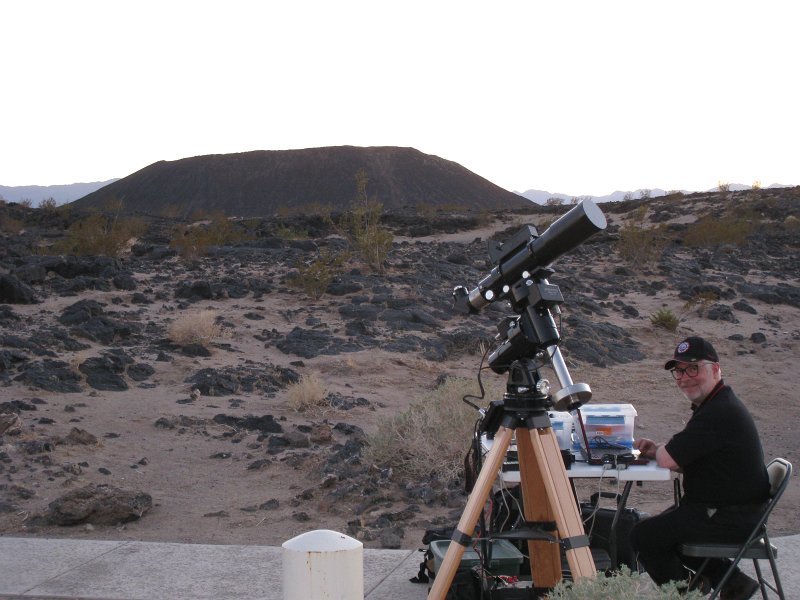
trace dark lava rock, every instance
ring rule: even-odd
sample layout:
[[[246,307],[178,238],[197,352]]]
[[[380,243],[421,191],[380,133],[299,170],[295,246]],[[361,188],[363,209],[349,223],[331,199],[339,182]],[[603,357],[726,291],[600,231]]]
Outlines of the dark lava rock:
[[[23,372],[13,379],[29,385],[52,392],[67,393],[77,393],[83,391],[80,385],[81,377],[71,369],[66,362],[46,359],[41,362],[37,362],[19,367]]]
[[[155,369],[151,365],[144,363],[137,363],[128,367],[127,372],[128,376],[133,380],[138,382],[146,380],[155,373]]]
[[[95,389],[105,391],[123,391],[128,389],[127,381],[122,377],[126,364],[132,363],[132,359],[123,353],[119,352],[109,352],[100,357],[91,357],[79,365],[79,370],[86,375],[88,385]]]
[[[240,429],[244,429],[260,431],[266,433],[283,433],[283,429],[280,424],[276,421],[272,415],[252,416],[239,417],[222,414],[216,414],[212,420],[216,423],[226,425]]]
[[[49,504],[47,511],[42,517],[47,524],[64,526],[88,523],[95,525],[114,525],[139,519],[152,508],[152,498],[148,493],[125,490],[109,485],[100,484],[87,486],[69,492]]]
[[[0,302],[12,304],[31,304],[36,303],[35,294],[33,288],[19,280],[16,276],[12,275],[0,274]]]
[[[593,323],[571,314],[565,321],[568,327],[562,341],[562,346],[568,350],[574,358],[597,366],[604,367],[614,363],[625,363],[641,360],[645,358],[644,354],[640,351],[639,346],[624,329],[608,323]]]
[[[365,340],[356,342],[355,340],[336,337],[327,331],[315,329],[304,329],[296,326],[285,338],[275,343],[276,347],[286,354],[291,354],[309,359],[321,355],[334,355],[345,352],[355,352],[375,345],[376,341],[364,346]]]

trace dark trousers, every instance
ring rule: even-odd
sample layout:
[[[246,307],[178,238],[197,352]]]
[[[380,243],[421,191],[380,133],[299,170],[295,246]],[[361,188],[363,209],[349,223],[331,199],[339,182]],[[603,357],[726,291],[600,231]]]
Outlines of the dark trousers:
[[[711,543],[744,542],[757,524],[758,515],[734,509],[721,508],[710,517],[705,505],[683,504],[641,521],[635,525],[630,534],[631,545],[638,554],[639,561],[656,584],[661,585],[670,581],[687,581],[691,575],[688,569],[695,572],[705,559],[682,556],[679,551],[681,544],[686,542]],[[704,571],[713,586],[717,586],[731,562],[727,559],[712,559]]]

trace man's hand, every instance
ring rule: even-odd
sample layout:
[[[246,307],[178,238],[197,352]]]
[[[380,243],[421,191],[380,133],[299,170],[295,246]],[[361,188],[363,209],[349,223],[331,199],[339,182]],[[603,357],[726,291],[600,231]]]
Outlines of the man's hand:
[[[646,438],[641,438],[634,441],[634,447],[640,451],[641,456],[651,459],[655,459],[658,446],[653,440]]]
[[[680,467],[674,460],[665,448],[665,444],[659,444],[647,438],[641,438],[634,441],[634,447],[640,451],[641,455],[647,458],[656,460],[658,466],[670,469],[676,471],[680,471]]]

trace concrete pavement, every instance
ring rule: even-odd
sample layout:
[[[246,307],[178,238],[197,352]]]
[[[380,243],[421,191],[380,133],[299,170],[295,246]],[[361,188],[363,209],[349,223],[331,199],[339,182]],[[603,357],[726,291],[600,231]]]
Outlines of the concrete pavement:
[[[217,545],[8,537],[0,537],[0,598],[24,600],[62,599],[83,600],[226,600],[231,599],[282,600],[282,547]],[[423,554],[409,550],[378,550],[364,549],[363,554],[365,600],[426,600],[429,585],[412,583],[408,580],[416,574]],[[787,598],[800,598],[800,535],[773,539],[779,551],[778,565]],[[753,573],[752,562],[743,568]]]

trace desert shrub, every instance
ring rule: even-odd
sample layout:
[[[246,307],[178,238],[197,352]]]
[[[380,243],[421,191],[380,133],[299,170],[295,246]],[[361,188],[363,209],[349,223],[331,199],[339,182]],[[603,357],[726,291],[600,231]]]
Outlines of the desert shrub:
[[[304,230],[301,230],[289,227],[282,223],[280,223],[275,228],[275,236],[281,239],[285,240],[308,239],[308,232]]]
[[[19,233],[25,226],[23,222],[4,214],[0,214],[0,233],[5,233],[15,235]]]
[[[617,251],[622,259],[631,264],[644,266],[658,261],[667,243],[667,238],[661,227],[647,227],[646,222],[647,207],[643,204],[633,211],[626,222],[619,230],[619,236],[616,246]]]
[[[333,252],[328,249],[323,249],[315,259],[309,262],[295,265],[297,271],[287,276],[287,285],[301,290],[309,296],[318,300],[325,292],[335,277],[342,272],[346,263],[350,257],[349,252]]]
[[[208,216],[202,211],[196,211],[195,216],[201,215],[207,217],[201,221],[185,226],[179,227],[174,230],[170,245],[174,249],[184,258],[194,258],[205,255],[211,246],[220,246],[246,240],[250,237],[241,229],[236,227],[234,223],[221,211],[217,211]]]
[[[393,242],[393,235],[389,230],[382,226],[380,222],[383,209],[382,204],[373,198],[369,198],[366,191],[368,179],[365,171],[361,170],[356,174],[357,197],[350,210],[341,219],[339,227],[354,249],[368,265],[379,272],[383,271],[386,258]]]
[[[221,326],[216,322],[217,315],[213,310],[204,309],[199,311],[183,314],[169,325],[167,333],[168,339],[181,346],[196,344],[208,347],[212,340],[221,334]]]
[[[415,206],[415,211],[418,216],[429,221],[434,219],[436,215],[436,208],[429,203],[423,202],[418,202]]]
[[[475,410],[462,401],[463,395],[476,392],[475,381],[457,378],[448,378],[444,383],[412,404],[406,411],[388,417],[380,422],[376,433],[368,437],[364,456],[366,461],[382,466],[389,466],[402,475],[414,479],[435,477],[444,483],[453,483],[463,474],[463,459],[472,438],[474,425],[479,415]]]
[[[52,250],[57,253],[90,256],[118,256],[127,249],[132,240],[144,233],[146,225],[142,219],[133,217],[123,218],[117,214],[109,216],[101,213],[95,213],[73,223],[67,231],[67,236],[53,245]]]
[[[667,331],[674,332],[676,331],[680,322],[679,318],[670,308],[662,307],[650,316],[651,323],[654,327],[666,329]]]
[[[295,383],[290,384],[287,388],[287,394],[289,403],[292,409],[298,412],[305,412],[310,410],[328,405],[325,386],[318,376],[314,373],[309,373],[304,375]]]
[[[53,211],[57,209],[57,203],[53,197],[49,197],[40,201],[38,208],[48,212]]]
[[[727,214],[720,216],[707,215],[688,227],[684,236],[684,243],[689,246],[698,247],[730,244],[740,246],[746,243],[748,236],[756,230],[756,222],[751,214]]]
[[[609,577],[582,578],[575,582],[567,581],[559,582],[552,591],[547,594],[546,598],[550,600],[593,600],[602,599],[625,600],[700,600],[706,596],[697,591],[685,591],[686,584],[673,582],[659,587],[654,584],[652,580],[623,566],[619,572],[612,573]]]
[[[782,224],[783,228],[787,231],[791,232],[795,232],[800,231],[800,219],[793,215],[788,215],[784,220]]]
[[[717,302],[718,302],[720,298],[718,294],[713,291],[708,290],[697,293],[685,302],[683,309],[684,314],[688,314],[694,310],[698,316],[703,316],[707,310]]]

